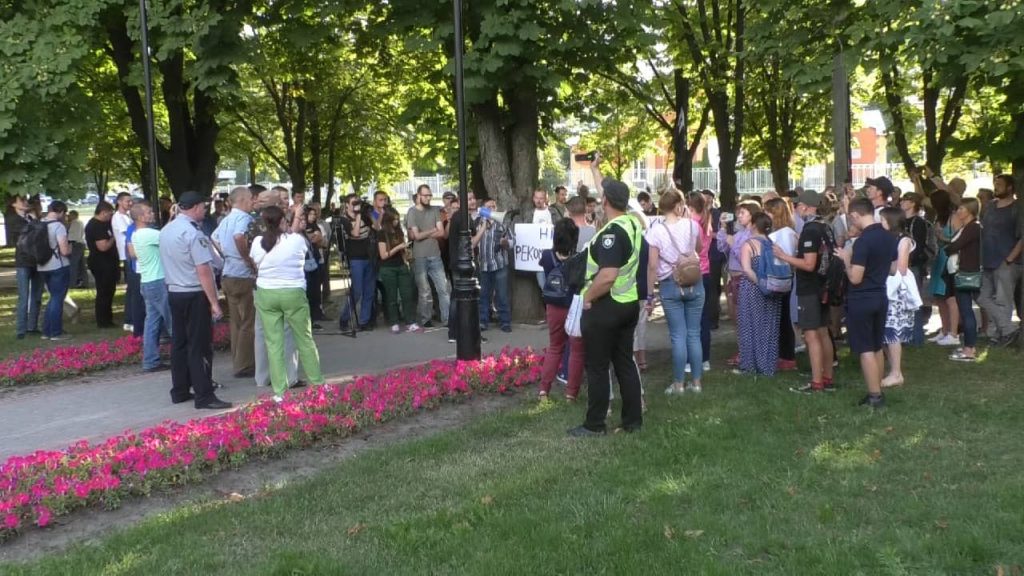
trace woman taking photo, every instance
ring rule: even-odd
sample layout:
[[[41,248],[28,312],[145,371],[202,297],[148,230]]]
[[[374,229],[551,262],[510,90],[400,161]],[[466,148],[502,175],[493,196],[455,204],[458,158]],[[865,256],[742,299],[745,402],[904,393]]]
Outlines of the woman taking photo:
[[[665,192],[659,200],[659,208],[664,218],[663,222],[652,227],[646,237],[650,247],[648,270],[648,293],[653,294],[655,278],[659,282],[661,300],[669,331],[673,363],[673,382],[666,390],[666,394],[678,394],[687,391],[700,392],[703,369],[703,353],[701,343],[701,319],[703,314],[705,295],[704,285],[700,273],[699,254],[703,249],[700,226],[688,216],[681,192],[673,189]],[[688,258],[695,267],[693,285],[685,286],[678,284],[674,272]],[[693,381],[687,386],[685,372],[689,363]]]
[[[543,293],[546,309],[546,321],[549,331],[549,345],[546,350],[538,396],[543,400],[548,397],[552,384],[560,367],[565,347],[569,346],[569,360],[566,393],[566,400],[571,402],[576,400],[583,380],[584,368],[584,348],[582,338],[569,336],[565,329],[565,323],[573,297],[567,285],[555,286],[553,282],[546,282]],[[576,251],[579,230],[571,218],[564,218],[555,223],[552,249],[543,251],[540,260],[546,279],[552,279],[554,271],[561,269],[563,265]],[[566,279],[563,272],[562,279]]]
[[[976,358],[977,322],[973,307],[974,300],[977,296],[980,289],[981,275],[981,227],[977,220],[979,212],[979,202],[972,197],[963,200],[956,212],[955,219],[961,227],[944,250],[951,262],[946,269],[951,276],[960,320],[964,335],[963,346],[950,355],[950,359],[957,361],[974,362]]]
[[[310,382],[318,385],[324,383],[317,348],[312,337],[309,303],[306,297],[306,281],[304,267],[308,246],[303,232],[306,225],[301,204],[291,209],[291,227],[285,220],[286,212],[276,205],[264,208],[261,215],[265,229],[264,234],[254,239],[250,254],[258,269],[256,284],[255,305],[263,329],[275,402],[281,402],[288,383],[286,368],[284,336],[285,322],[290,326],[303,369]]]
[[[768,253],[763,253],[765,245],[769,242],[767,237],[771,232],[771,218],[767,214],[759,213],[752,218],[751,238],[742,246],[741,255],[742,276],[739,283],[737,327],[737,335],[739,343],[739,372],[748,374],[775,375],[778,363],[779,327],[782,298],[775,296],[765,296],[758,285],[757,269],[761,258],[774,257],[769,249]]]
[[[416,301],[413,279],[408,262],[410,256],[408,244],[402,228],[399,215],[394,210],[384,210],[380,219],[380,234],[378,245],[380,257],[379,278],[383,287],[385,312],[387,321],[391,326],[391,332],[397,334],[402,330],[400,322],[405,324],[408,332],[414,333],[423,331],[414,320]]]

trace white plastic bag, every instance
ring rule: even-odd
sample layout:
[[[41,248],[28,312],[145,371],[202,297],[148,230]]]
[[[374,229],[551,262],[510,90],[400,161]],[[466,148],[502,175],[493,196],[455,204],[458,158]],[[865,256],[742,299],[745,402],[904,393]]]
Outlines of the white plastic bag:
[[[578,295],[574,295],[564,326],[567,334],[571,337],[581,337],[581,319],[583,308],[582,296]]]

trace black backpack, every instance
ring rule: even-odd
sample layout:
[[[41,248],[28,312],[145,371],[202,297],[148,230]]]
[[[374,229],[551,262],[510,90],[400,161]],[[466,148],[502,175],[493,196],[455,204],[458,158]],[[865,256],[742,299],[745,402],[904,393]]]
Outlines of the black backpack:
[[[565,261],[559,261],[557,257],[552,253],[555,265],[549,273],[545,277],[545,284],[542,291],[542,295],[546,300],[561,301],[572,297],[573,292],[565,275]]]
[[[848,280],[843,260],[835,256],[836,241],[833,229],[822,222],[825,231],[824,239],[819,250],[818,266],[817,273],[822,278],[821,303],[833,306],[840,306],[844,304],[848,287]]]
[[[50,247],[48,229],[50,224],[60,224],[59,222],[43,220],[30,220],[25,225],[17,241],[16,248],[26,265],[38,267],[44,265],[50,261],[54,254],[54,249]]]

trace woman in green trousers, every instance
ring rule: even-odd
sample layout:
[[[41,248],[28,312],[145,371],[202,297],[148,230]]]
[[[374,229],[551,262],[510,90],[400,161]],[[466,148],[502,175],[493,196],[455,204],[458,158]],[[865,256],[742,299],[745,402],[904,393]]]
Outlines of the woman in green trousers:
[[[265,233],[253,241],[250,256],[258,268],[255,297],[255,306],[263,327],[275,402],[281,402],[288,385],[285,358],[284,332],[285,322],[290,326],[303,370],[311,384],[324,384],[316,345],[313,340],[304,268],[307,245],[303,232],[305,225],[302,205],[295,205],[290,213],[277,206],[265,207],[261,214],[265,227]],[[291,217],[291,226],[287,227],[286,214]]]
[[[381,220],[381,232],[378,243],[380,258],[379,278],[384,288],[385,313],[392,332],[396,334],[403,330],[399,320],[406,325],[406,331],[413,333],[422,332],[422,328],[413,320],[416,309],[416,302],[413,277],[408,264],[409,247],[402,229],[399,215],[392,210],[385,210]]]

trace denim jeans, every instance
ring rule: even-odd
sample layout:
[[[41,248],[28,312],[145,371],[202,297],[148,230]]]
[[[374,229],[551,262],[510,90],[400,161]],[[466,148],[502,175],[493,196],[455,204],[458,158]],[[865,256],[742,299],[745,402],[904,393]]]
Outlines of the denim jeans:
[[[511,317],[509,301],[508,267],[504,266],[500,270],[486,272],[480,270],[479,279],[481,288],[479,309],[480,315],[480,325],[485,328],[489,322],[492,293],[498,314],[499,322],[501,327],[507,327],[511,325]]]
[[[143,369],[156,368],[160,363],[159,339],[163,332],[171,333],[171,318],[166,285],[163,279],[140,284],[140,290],[145,303],[145,321],[143,339]]]
[[[63,334],[63,304],[68,291],[70,279],[70,269],[67,265],[56,270],[40,272],[49,294],[49,299],[44,316],[42,335],[46,337],[55,337]]]
[[[31,267],[16,267],[17,288],[16,323],[16,335],[21,336],[28,331],[38,331],[38,324],[41,308],[43,285],[41,274]]]
[[[703,283],[698,283],[691,287],[681,289],[670,276],[660,282],[660,294],[670,336],[673,364],[673,383],[682,383],[685,379],[685,367],[689,363],[694,381],[702,378],[702,368],[701,321],[704,307],[705,295]]]
[[[420,324],[424,324],[431,319],[433,311],[430,283],[433,283],[438,295],[440,312],[442,324],[449,323],[450,294],[442,260],[439,256],[434,257],[416,258],[413,262],[413,272],[418,292],[418,309],[420,320]]]
[[[978,291],[968,291],[956,289],[956,301],[959,309],[960,319],[960,326],[963,332],[963,343],[965,347],[972,348],[976,346],[978,334],[976,315],[973,308],[974,300],[978,296]]]
[[[349,263],[351,275],[351,282],[352,298],[348,298],[340,318],[340,325],[347,325],[352,315],[352,304],[353,300],[358,308],[357,321],[358,326],[365,326],[372,321],[373,305],[376,294],[376,285],[377,277],[376,270],[368,259],[351,259]]]

